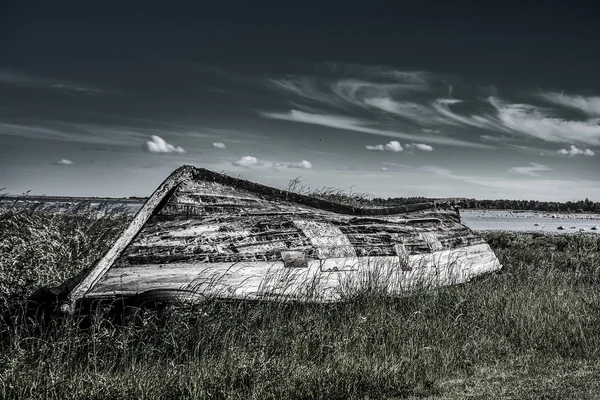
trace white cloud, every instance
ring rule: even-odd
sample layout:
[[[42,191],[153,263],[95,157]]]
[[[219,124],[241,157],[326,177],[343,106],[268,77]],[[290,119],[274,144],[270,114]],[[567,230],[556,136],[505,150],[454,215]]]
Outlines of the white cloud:
[[[419,150],[429,152],[431,152],[435,149],[431,146],[426,144],[420,143],[413,143],[411,144],[407,144],[406,147],[409,148],[415,148]]]
[[[282,162],[273,164],[274,167],[295,168],[304,169],[311,169],[313,168],[312,163],[306,160],[303,160],[299,162]]]
[[[399,152],[403,151],[403,149],[401,145],[398,141],[391,141],[385,145],[385,149],[389,151],[395,152]]]
[[[365,146],[366,149],[370,151],[384,151],[399,152],[403,151],[403,149],[401,145],[398,141],[391,141],[385,145],[381,144],[373,145],[369,145]]]
[[[573,109],[578,110],[590,116],[600,117],[600,96],[592,96],[588,97],[577,95],[567,95],[562,93],[552,92],[544,92],[539,94],[539,97],[553,104]]]
[[[573,145],[571,145],[569,149],[561,149],[557,151],[558,154],[572,156],[582,155],[585,156],[595,156],[595,152],[590,149],[580,149]]]
[[[215,142],[212,144],[214,148],[223,149],[227,148],[226,147],[226,145],[224,143],[220,142]]]
[[[380,170],[383,171],[387,171],[390,169],[386,167],[381,167]]]
[[[234,161],[232,164],[236,166],[239,166],[249,168],[255,166],[257,166],[262,165],[257,158],[249,155],[243,157],[238,160]]]
[[[155,135],[151,135],[152,140],[146,142],[146,148],[149,152],[154,153],[177,153],[181,154],[186,152],[182,147],[173,145],[168,143],[160,137]]]
[[[526,104],[506,104],[495,98],[490,98],[490,102],[496,109],[498,113],[498,117],[505,127],[517,132],[550,142],[573,142],[584,143],[590,145],[600,145],[600,129],[599,120],[595,119],[576,121],[566,119],[547,115],[547,110],[534,106]]]
[[[75,164],[70,160],[66,159],[62,159],[58,161],[57,160],[57,164],[64,165],[71,165]]]
[[[536,177],[540,176],[539,172],[551,171],[553,169],[551,167],[531,162],[530,161],[529,166],[517,167],[513,167],[509,169],[509,171],[529,176]]]
[[[234,165],[247,168],[256,167],[279,168],[289,168],[308,169],[312,169],[313,167],[312,163],[306,160],[303,160],[299,162],[278,162],[260,161],[255,157],[249,155],[241,158],[231,163]]]

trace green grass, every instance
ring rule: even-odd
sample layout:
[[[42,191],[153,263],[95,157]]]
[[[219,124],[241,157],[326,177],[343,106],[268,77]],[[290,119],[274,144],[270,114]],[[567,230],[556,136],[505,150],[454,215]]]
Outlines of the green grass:
[[[88,218],[81,215],[54,215],[26,212],[0,216],[0,398],[113,399],[197,398],[218,399],[247,399],[512,398],[600,398],[600,236],[491,233],[485,235],[505,267],[502,272],[464,285],[419,292],[398,299],[370,293],[341,304],[300,304],[265,302],[220,302],[210,300],[197,306],[171,307],[150,311],[132,323],[121,324],[98,311],[82,324],[83,317],[28,318],[25,299],[39,287],[55,285],[79,272],[102,254],[127,223],[126,217]]]

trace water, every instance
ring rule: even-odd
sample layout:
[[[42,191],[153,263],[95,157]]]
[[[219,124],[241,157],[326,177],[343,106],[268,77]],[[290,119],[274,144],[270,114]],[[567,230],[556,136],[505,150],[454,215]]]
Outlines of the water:
[[[32,197],[15,199],[7,197],[0,197],[0,214],[9,211],[17,212],[22,211],[32,211],[44,213],[61,213],[83,215],[90,217],[102,217],[108,214],[122,214],[132,216],[139,210],[144,203],[144,201],[124,199],[87,199],[83,200],[76,198],[67,200],[59,199],[44,199],[40,197]]]
[[[571,233],[581,232],[600,233],[600,214],[567,214],[543,212],[499,210],[460,210],[461,219],[464,224],[476,231],[500,230],[528,232]],[[143,201],[127,199],[113,199],[100,201],[93,199],[82,201],[76,199],[72,201],[56,200],[51,201],[35,199],[25,201],[21,200],[15,205],[14,199],[0,198],[0,213],[8,208],[19,209],[35,206],[37,211],[60,212],[71,212],[79,210],[86,214],[90,213],[97,217],[103,216],[107,208],[119,207],[120,212],[133,216],[143,205]],[[565,230],[558,230],[562,226]]]
[[[528,232],[575,233],[576,232],[600,233],[600,215],[596,214],[566,214],[542,212],[520,211],[512,211],[504,210],[500,211],[490,210],[460,210],[461,221],[470,228],[476,231],[497,230],[502,230]],[[564,226],[565,230],[557,229]],[[596,226],[597,230],[593,230]]]

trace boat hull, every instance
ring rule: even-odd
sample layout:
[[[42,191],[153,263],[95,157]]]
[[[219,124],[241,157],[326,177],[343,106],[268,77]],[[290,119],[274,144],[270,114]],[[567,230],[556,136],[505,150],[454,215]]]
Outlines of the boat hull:
[[[501,266],[493,252],[481,237],[460,223],[459,211],[449,203],[431,203],[393,208],[353,208],[264,186],[193,167],[183,167],[170,176],[144,205],[131,224],[108,252],[76,286],[69,297],[73,301],[138,296],[145,293],[167,291],[195,299],[210,297],[238,299],[291,299],[303,301],[336,301],[367,291],[398,294],[418,288],[464,283],[476,276],[498,270]]]

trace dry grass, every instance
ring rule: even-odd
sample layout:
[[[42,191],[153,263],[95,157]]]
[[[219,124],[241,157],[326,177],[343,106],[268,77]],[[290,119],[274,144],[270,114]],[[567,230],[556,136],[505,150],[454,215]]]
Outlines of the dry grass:
[[[504,266],[503,272],[465,285],[418,292],[400,299],[369,292],[340,304],[299,304],[268,302],[221,302],[210,300],[195,306],[167,307],[147,312],[125,324],[100,311],[88,317],[29,318],[25,298],[40,286],[55,285],[78,272],[102,254],[126,224],[126,217],[88,218],[81,215],[56,215],[32,213],[6,214],[0,219],[0,398],[114,399],[173,398],[245,399],[486,398],[597,398],[599,392],[600,344],[600,238],[582,235],[552,236],[500,233],[486,235]]]

